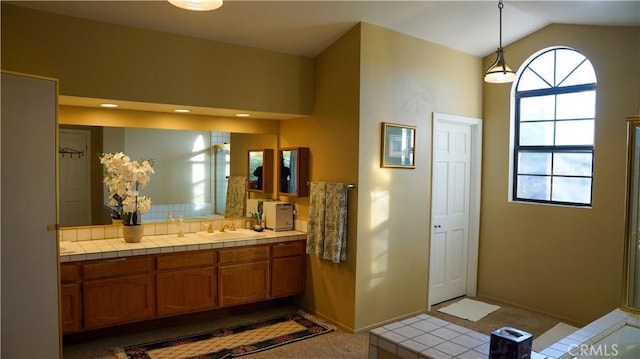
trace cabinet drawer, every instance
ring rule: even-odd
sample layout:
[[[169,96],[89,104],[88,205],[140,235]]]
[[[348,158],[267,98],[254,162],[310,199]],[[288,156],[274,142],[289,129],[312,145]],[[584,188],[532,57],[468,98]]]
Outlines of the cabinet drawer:
[[[164,270],[169,270],[182,268],[186,268],[214,266],[215,264],[215,251],[193,251],[195,252],[180,253],[158,256],[157,259],[157,268],[159,271]]]
[[[273,245],[272,254],[274,258],[285,257],[300,255],[305,254],[305,242],[301,241],[296,242],[286,243],[277,244]]]
[[[242,247],[230,249],[224,249],[219,251],[219,264],[225,264],[243,262],[248,262],[252,261],[269,259],[269,246],[253,246],[251,247]]]
[[[134,275],[132,274],[138,274],[153,273],[153,257],[136,258],[128,257],[126,258],[115,258],[110,260],[106,260],[83,264],[82,267],[82,272],[84,280]]]
[[[79,265],[74,263],[72,264],[60,264],[60,279],[62,283],[75,282],[79,280],[80,276],[79,269]]]

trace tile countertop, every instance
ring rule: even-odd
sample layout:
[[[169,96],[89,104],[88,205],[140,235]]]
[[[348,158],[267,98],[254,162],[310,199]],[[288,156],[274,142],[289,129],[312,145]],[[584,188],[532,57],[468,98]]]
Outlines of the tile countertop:
[[[230,239],[212,239],[212,234],[204,232],[185,233],[184,237],[179,237],[175,234],[154,235],[146,236],[138,243],[126,243],[123,238],[99,239],[76,241],[60,241],[60,262],[68,262],[151,254],[234,247],[261,244],[275,243],[307,239],[307,233],[293,230],[276,232],[269,230],[261,232],[246,231],[249,236],[259,236],[261,237]],[[234,232],[240,235],[241,231]]]

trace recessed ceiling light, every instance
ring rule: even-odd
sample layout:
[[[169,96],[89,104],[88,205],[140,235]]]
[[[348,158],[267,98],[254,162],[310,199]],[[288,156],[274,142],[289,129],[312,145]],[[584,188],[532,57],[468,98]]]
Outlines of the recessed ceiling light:
[[[188,113],[191,111],[188,109],[174,109],[174,112],[179,113]]]
[[[189,10],[198,11],[205,11],[214,10],[222,6],[224,0],[169,0],[170,3],[177,7]]]
[[[117,108],[118,106],[117,104],[111,103],[104,103],[100,104],[101,107],[110,108]]]
[[[246,113],[238,113],[234,116],[239,117],[250,117],[250,114]]]

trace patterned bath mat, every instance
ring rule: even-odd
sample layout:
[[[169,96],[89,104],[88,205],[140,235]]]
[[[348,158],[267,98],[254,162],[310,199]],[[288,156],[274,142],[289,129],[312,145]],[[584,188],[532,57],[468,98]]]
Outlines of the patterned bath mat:
[[[270,319],[229,328],[225,328],[203,333],[125,347],[116,349],[117,358],[140,359],[214,359],[231,358],[254,353],[327,333],[335,329],[325,324],[305,313],[299,312],[284,315]]]

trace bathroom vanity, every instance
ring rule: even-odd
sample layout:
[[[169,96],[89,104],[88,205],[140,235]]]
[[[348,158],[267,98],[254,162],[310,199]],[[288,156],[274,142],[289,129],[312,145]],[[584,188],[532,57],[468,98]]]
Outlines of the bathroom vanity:
[[[265,231],[260,233],[244,230],[221,233],[194,232],[178,238],[176,234],[145,235],[141,243],[127,243],[118,236],[118,226],[101,226],[106,228],[96,227],[91,235],[101,231],[103,237],[112,237],[105,232],[115,232],[113,238],[77,240],[82,234],[72,234],[73,228],[68,230],[67,237],[76,237],[75,241],[61,241],[61,287],[62,327],[65,334],[166,317],[240,305],[296,295],[304,292],[306,274],[305,233],[296,231],[278,232]],[[148,227],[162,227],[163,224],[155,224]],[[145,234],[152,230],[145,228]]]

